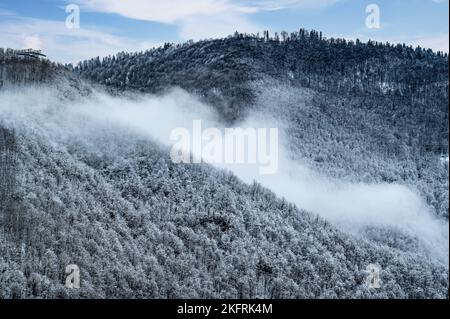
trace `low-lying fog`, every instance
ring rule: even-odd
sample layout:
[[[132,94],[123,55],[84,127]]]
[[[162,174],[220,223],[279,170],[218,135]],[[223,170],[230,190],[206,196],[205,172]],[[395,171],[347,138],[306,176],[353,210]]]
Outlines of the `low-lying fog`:
[[[432,256],[448,264],[449,246],[448,241],[449,237],[448,222],[437,219],[421,197],[409,188],[396,184],[370,184],[342,182],[322,175],[297,162],[291,161],[282,146],[285,141],[280,127],[280,141],[278,171],[272,175],[259,175],[258,165],[216,165],[230,170],[243,180],[250,183],[256,180],[279,195],[294,203],[300,208],[316,213],[348,232],[359,234],[368,226],[393,228],[418,238],[422,248]],[[142,96],[130,98],[112,97],[102,93],[72,101],[62,102],[53,89],[32,88],[24,90],[12,90],[0,92],[0,124],[42,131],[56,143],[62,143],[65,135],[84,134],[98,124],[107,125],[113,130],[119,126],[126,127],[169,146],[168,151],[174,142],[170,140],[170,133],[175,128],[185,128],[191,131],[194,120],[202,120],[203,128],[214,127],[224,130],[224,125],[218,121],[215,112],[192,96],[180,90],[175,90],[163,96]],[[240,126],[244,128],[252,127],[256,128],[269,127],[263,120],[254,118],[250,115]]]

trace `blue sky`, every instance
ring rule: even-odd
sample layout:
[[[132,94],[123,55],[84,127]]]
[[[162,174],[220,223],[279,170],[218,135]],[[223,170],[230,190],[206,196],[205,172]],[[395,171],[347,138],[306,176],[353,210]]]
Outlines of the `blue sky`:
[[[121,51],[140,51],[168,42],[182,42],[187,40],[221,37],[232,33],[237,30],[241,32],[256,33],[264,30],[279,31],[295,31],[301,27],[323,31],[325,37],[344,37],[350,39],[373,40],[412,44],[448,52],[448,33],[449,29],[448,0],[247,0],[63,0],[0,0],[0,47],[25,48],[31,47],[42,49],[51,59],[61,62],[73,62],[96,56],[103,56]],[[67,4],[77,4],[80,9],[80,29],[71,29],[66,27],[66,19],[69,14],[65,10]],[[365,8],[370,4],[377,4],[380,10],[380,28],[374,29],[367,28],[365,21],[368,15]]]

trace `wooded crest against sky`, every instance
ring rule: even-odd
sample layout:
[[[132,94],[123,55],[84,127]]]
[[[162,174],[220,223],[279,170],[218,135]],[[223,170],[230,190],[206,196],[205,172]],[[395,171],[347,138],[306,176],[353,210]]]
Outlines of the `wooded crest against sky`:
[[[385,41],[429,48],[438,51],[448,52],[448,0],[277,0],[256,1],[252,0],[174,0],[170,1],[156,0],[145,1],[141,0],[46,0],[42,1],[22,0],[0,0],[0,47],[43,49],[51,59],[62,62],[75,62],[95,56],[103,56],[121,51],[138,51],[152,48],[166,42],[181,42],[192,39],[194,40],[223,37],[238,31],[244,33],[261,33],[266,29],[276,33],[284,30],[291,32],[303,28],[322,31],[325,37],[343,37],[349,39]],[[68,5],[75,5],[79,10],[79,28],[67,28],[66,21],[73,11],[66,10]],[[379,11],[379,26],[375,28],[368,27],[366,21],[373,12],[373,4]]]

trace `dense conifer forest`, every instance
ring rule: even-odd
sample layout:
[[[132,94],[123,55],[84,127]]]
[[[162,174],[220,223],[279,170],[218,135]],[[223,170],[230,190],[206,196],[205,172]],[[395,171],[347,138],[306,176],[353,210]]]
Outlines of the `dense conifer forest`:
[[[138,99],[142,96],[166,96],[176,87],[213,109],[218,120],[226,125],[239,125],[255,114],[279,125],[286,134],[285,146],[289,160],[303,165],[334,181],[344,181],[349,184],[400,185],[420,197],[433,222],[447,228],[443,236],[448,241],[448,54],[394,44],[327,39],[319,32],[302,30],[291,33],[253,35],[237,33],[227,38],[166,45],[146,52],[126,53],[84,61],[75,66],[55,64],[44,57],[23,56],[10,49],[0,49],[0,298],[428,298],[448,298],[448,243],[443,258],[426,249],[420,236],[399,228],[375,226],[353,233],[295,202],[256,182],[246,183],[231,172],[208,165],[179,165],[171,162],[168,146],[138,131],[78,113],[76,108],[85,104],[87,112],[102,101]],[[81,290],[70,290],[65,287],[65,266],[77,264],[81,271]],[[367,268],[371,263],[381,266],[381,289],[371,289],[366,286]]]

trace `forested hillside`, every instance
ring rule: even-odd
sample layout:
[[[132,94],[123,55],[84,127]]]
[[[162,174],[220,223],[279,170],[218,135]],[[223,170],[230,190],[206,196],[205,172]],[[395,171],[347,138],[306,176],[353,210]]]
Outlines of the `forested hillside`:
[[[342,39],[325,39],[319,32],[302,30],[291,34],[283,33],[274,37],[237,34],[229,38],[176,45],[167,44],[161,48],[139,53],[122,53],[102,59],[96,58],[79,64],[74,70],[86,78],[119,90],[131,89],[151,93],[162,92],[173,86],[181,87],[200,96],[215,107],[225,121],[236,122],[243,121],[250,110],[269,113],[289,124],[290,148],[294,158],[308,160],[311,165],[336,177],[355,181],[400,182],[418,189],[437,214],[448,219],[448,165],[440,165],[439,156],[448,156],[448,54],[429,50],[385,43],[350,41]]]
[[[73,106],[56,97],[53,105],[33,123],[33,115],[15,118],[15,130],[10,148],[14,155],[14,172],[13,207],[3,212],[1,237],[0,280],[2,298],[34,297],[95,297],[208,298],[215,297],[238,298],[350,298],[355,297],[400,298],[446,298],[448,283],[448,268],[419,256],[353,238],[344,234],[319,217],[301,210],[258,185],[245,185],[231,174],[215,170],[205,165],[193,166],[173,164],[168,156],[168,150],[135,133],[105,124],[84,122],[82,135],[72,128],[64,134],[64,121],[54,128],[55,108],[59,104],[61,114]],[[64,289],[64,267],[73,262],[81,268],[82,288],[78,292]],[[366,267],[375,261],[382,267],[383,289],[369,290],[365,285]]]
[[[102,59],[97,58],[80,63],[75,70],[81,74],[95,81],[119,88],[131,88],[154,93],[172,86],[179,86],[189,91],[197,91],[215,104],[220,112],[228,119],[237,119],[243,108],[247,107],[255,96],[249,86],[250,82],[268,77],[272,77],[300,87],[306,87],[337,96],[343,99],[347,97],[368,99],[369,103],[362,101],[355,101],[358,107],[376,110],[391,115],[396,114],[399,122],[420,115],[423,121],[440,121],[438,129],[445,128],[442,123],[449,119],[445,102],[448,98],[448,55],[419,48],[373,42],[366,43],[347,41],[343,39],[323,39],[320,33],[301,29],[299,32],[271,38],[237,34],[230,38],[175,45],[167,44],[161,48],[139,53],[122,53]],[[381,101],[373,105],[380,96],[393,101],[391,105]],[[350,104],[345,104],[345,108],[355,108]],[[435,127],[434,122],[430,122],[428,127]]]
[[[89,94],[90,88],[84,83],[69,69],[60,64],[54,63],[47,59],[42,57],[25,54],[21,52],[28,50],[17,50],[0,48],[0,89],[7,89],[11,87],[41,85],[45,84],[58,86],[64,96],[70,93],[66,90],[71,87],[77,88],[77,90],[83,94]]]
[[[0,298],[397,298],[448,298],[448,262],[422,250],[419,236],[394,228],[367,227],[362,234],[347,233],[314,211],[307,211],[296,198],[284,199],[257,182],[246,184],[232,173],[206,165],[181,165],[171,162],[169,148],[144,132],[107,117],[109,103],[124,106],[150,94],[162,97],[174,87],[181,87],[196,99],[211,105],[224,125],[238,125],[255,116],[261,117],[281,129],[290,162],[299,163],[333,181],[405,186],[422,198],[433,214],[433,222],[448,226],[448,165],[438,159],[448,153],[448,55],[427,50],[371,42],[365,43],[323,38],[320,32],[301,30],[295,33],[263,37],[237,34],[228,38],[172,45],[140,53],[122,53],[102,59],[96,58],[74,67],[54,64],[47,60],[18,57],[10,50],[0,50],[0,292]],[[65,289],[65,266],[77,264],[81,271],[81,290]],[[381,289],[371,289],[366,286],[367,268],[371,263],[381,266]]]

